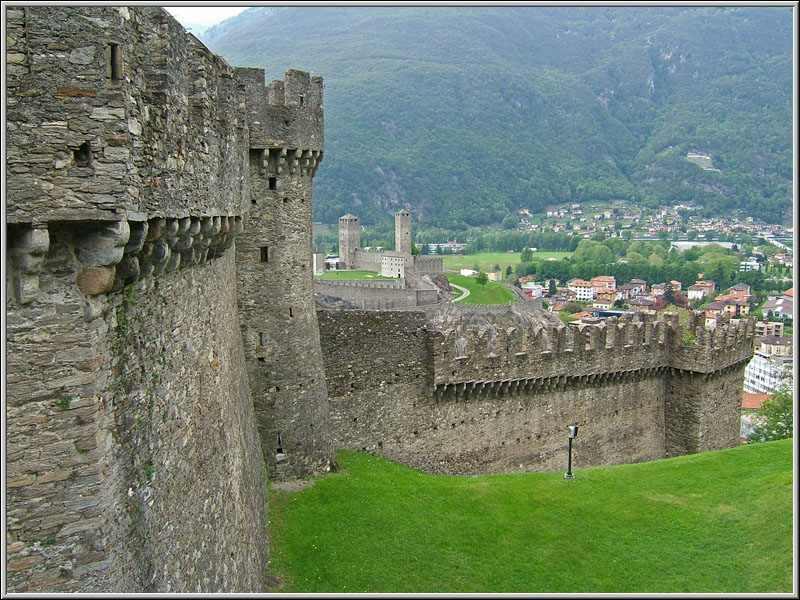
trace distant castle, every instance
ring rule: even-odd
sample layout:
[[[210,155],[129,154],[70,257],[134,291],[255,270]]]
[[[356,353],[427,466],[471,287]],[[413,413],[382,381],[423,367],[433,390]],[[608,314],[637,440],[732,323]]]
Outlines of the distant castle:
[[[340,253],[339,262],[340,268],[368,270],[375,271],[386,277],[405,278],[406,272],[422,275],[440,275],[443,271],[441,257],[412,255],[411,216],[408,211],[402,210],[395,213],[395,252],[366,251],[360,247],[360,227],[359,218],[350,214],[345,215],[339,219],[339,245]]]
[[[737,445],[743,368],[753,353],[753,321],[723,323],[711,332],[695,314],[684,327],[669,313],[661,322],[643,317],[591,326],[565,325],[543,312],[512,304],[500,310],[429,305],[423,288],[408,288],[407,310],[317,310],[314,294],[311,209],[312,181],[324,153],[322,79],[290,69],[283,80],[266,83],[263,69],[229,67],[158,6],[6,6],[7,72],[7,312],[6,451],[7,585],[10,592],[264,592],[270,542],[266,511],[267,480],[319,475],[337,467],[333,448],[359,448],[438,474],[560,470],[566,461],[565,426],[582,424],[575,450],[575,468],[662,458]],[[441,259],[411,256],[410,215],[402,210],[396,219],[397,251],[383,254],[360,250],[357,218],[345,215],[340,250],[347,267],[392,273],[388,285],[441,273]],[[363,303],[389,309],[379,287],[366,289]]]
[[[314,287],[316,293],[344,300],[357,308],[378,309],[391,309],[430,305],[441,302],[443,298],[443,286],[450,286],[442,280],[443,266],[441,257],[416,255],[412,254],[411,215],[407,210],[395,212],[395,251],[362,250],[360,243],[360,219],[348,213],[339,219],[339,269],[372,271],[384,277],[390,277],[397,281],[388,281],[380,279],[366,280],[317,280]],[[434,280],[439,277],[439,286]]]

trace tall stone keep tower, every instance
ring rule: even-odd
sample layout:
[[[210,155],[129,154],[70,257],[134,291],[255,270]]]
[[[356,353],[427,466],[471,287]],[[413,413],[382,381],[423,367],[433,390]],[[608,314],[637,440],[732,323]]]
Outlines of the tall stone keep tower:
[[[263,69],[242,68],[235,71],[245,81],[249,122],[249,211],[236,253],[237,275],[239,283],[239,311],[251,391],[264,459],[271,478],[282,479],[319,474],[335,466],[326,386],[313,293],[312,248],[312,180],[323,153],[322,79],[301,71],[288,70],[284,81],[272,81],[266,89]]]
[[[355,253],[360,247],[360,227],[359,218],[349,213],[339,218],[339,249],[340,263],[346,268],[353,268],[355,265]]]
[[[395,251],[411,255],[411,216],[409,212],[404,209],[395,213]]]

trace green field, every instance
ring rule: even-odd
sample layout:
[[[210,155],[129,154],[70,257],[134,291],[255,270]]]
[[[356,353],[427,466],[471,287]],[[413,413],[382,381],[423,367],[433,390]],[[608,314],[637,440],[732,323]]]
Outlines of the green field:
[[[324,280],[350,280],[387,279],[391,279],[393,278],[381,276],[377,272],[361,270],[333,270],[331,271],[327,271],[321,275],[315,276],[315,279]]]
[[[792,531],[793,445],[791,439],[651,462],[575,471],[576,479],[564,480],[563,472],[544,474],[515,474],[468,477],[433,476],[362,453],[342,452],[337,455],[342,471],[319,478],[313,487],[291,494],[273,489],[269,508],[272,535],[271,573],[283,581],[281,592],[324,593],[470,593],[792,593]]]
[[[484,305],[507,304],[514,300],[514,294],[500,283],[492,282],[487,282],[484,287],[478,284],[475,277],[471,277],[452,274],[447,273],[446,276],[450,282],[470,290],[470,295],[458,303],[468,304],[480,304]]]
[[[504,274],[507,266],[511,265],[513,267],[519,264],[521,253],[494,252],[492,253],[480,253],[465,255],[443,255],[443,268],[456,270],[462,268],[474,269],[477,264],[479,270],[486,272],[493,269],[495,265],[499,264]],[[551,257],[560,259],[566,256],[570,256],[573,252],[555,252],[537,252],[533,254],[534,260],[544,260]]]

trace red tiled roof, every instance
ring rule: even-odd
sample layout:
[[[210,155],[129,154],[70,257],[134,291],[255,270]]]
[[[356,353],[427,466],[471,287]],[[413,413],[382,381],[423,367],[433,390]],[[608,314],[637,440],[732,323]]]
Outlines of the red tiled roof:
[[[764,394],[748,393],[744,392],[743,395],[742,404],[741,408],[746,409],[760,409],[763,402],[770,398],[772,396],[769,394]]]
[[[785,296],[793,297],[793,288],[791,288],[787,290],[782,294]]]

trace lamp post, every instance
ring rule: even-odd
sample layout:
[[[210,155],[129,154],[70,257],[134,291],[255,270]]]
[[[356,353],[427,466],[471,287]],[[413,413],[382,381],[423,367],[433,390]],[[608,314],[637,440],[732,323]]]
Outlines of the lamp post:
[[[571,472],[572,456],[572,445],[573,439],[577,437],[578,428],[577,424],[573,426],[569,426],[568,441],[568,469],[565,475],[565,478],[574,478],[574,474]]]

